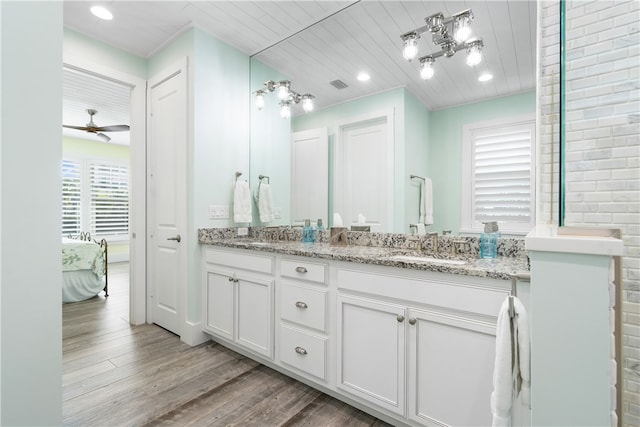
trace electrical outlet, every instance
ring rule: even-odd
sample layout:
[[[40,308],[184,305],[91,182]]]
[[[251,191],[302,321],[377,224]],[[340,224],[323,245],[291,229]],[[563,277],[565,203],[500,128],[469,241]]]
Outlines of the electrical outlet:
[[[229,206],[224,206],[210,205],[209,208],[209,219],[228,219],[229,217]]]
[[[281,219],[282,215],[282,208],[276,207],[273,210],[274,214],[274,218],[277,219]]]

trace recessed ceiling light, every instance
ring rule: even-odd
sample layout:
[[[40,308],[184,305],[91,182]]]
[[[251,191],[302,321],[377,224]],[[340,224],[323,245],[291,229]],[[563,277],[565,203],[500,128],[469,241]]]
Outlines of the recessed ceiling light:
[[[478,77],[478,81],[482,82],[486,82],[491,80],[493,79],[493,75],[489,73],[484,73]]]
[[[111,12],[105,8],[101,6],[94,6],[90,8],[90,10],[94,15],[101,19],[106,20],[112,20],[113,16]]]
[[[370,76],[368,73],[364,72],[360,72],[357,77],[358,80],[363,82],[366,81],[370,80]]]

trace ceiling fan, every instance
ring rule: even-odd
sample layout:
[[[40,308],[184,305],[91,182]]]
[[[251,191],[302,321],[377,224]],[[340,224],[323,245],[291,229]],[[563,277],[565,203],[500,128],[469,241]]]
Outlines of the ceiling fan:
[[[130,125],[122,125],[100,126],[95,125],[93,121],[93,116],[97,114],[97,110],[93,109],[88,109],[86,110],[90,117],[90,121],[85,126],[81,126],[63,125],[63,127],[84,131],[95,134],[105,142],[109,142],[111,138],[102,132],[130,131]]]

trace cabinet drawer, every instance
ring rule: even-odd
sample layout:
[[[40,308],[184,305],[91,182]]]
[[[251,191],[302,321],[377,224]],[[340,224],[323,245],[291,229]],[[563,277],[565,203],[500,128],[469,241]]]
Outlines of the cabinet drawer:
[[[247,270],[269,274],[272,274],[273,257],[241,253],[231,252],[227,250],[220,250],[207,248],[204,255],[206,263],[222,265],[232,268]]]
[[[326,265],[324,264],[313,263],[290,260],[281,260],[281,276],[305,280],[325,284],[325,275]]]
[[[326,380],[326,338],[316,336],[282,325],[280,327],[280,360],[284,363],[307,373],[323,380]]]
[[[280,291],[280,315],[282,319],[320,331],[325,332],[326,328],[325,320],[326,318],[326,310],[327,290],[317,289],[286,283],[282,283]]]

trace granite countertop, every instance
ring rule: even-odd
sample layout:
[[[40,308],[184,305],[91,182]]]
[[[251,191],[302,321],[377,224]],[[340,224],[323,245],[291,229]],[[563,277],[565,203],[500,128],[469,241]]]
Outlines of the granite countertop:
[[[480,259],[462,256],[452,257],[444,254],[434,255],[407,249],[360,246],[331,246],[326,243],[307,243],[287,241],[273,241],[259,240],[252,238],[209,238],[199,239],[202,244],[281,254],[368,264],[463,275],[505,280],[510,280],[512,275],[529,271],[528,261],[527,257],[499,257],[495,259]],[[429,258],[433,260],[415,260],[410,257]],[[465,263],[456,264],[449,263],[452,259],[454,263],[458,261]],[[399,256],[411,258],[397,258]]]

